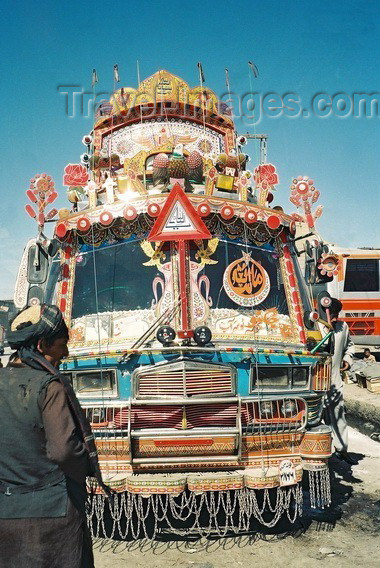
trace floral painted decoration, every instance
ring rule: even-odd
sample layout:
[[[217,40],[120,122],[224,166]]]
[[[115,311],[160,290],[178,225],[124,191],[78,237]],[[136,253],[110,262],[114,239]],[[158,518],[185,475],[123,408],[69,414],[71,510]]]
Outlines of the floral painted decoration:
[[[45,221],[53,218],[58,213],[57,209],[53,208],[45,215],[45,209],[47,205],[53,203],[58,196],[56,192],[53,179],[45,173],[35,175],[30,181],[30,186],[26,193],[27,196],[32,203],[36,204],[37,207],[35,208],[28,204],[24,207],[29,216],[37,220],[40,230],[43,228]]]
[[[88,173],[87,169],[84,165],[80,164],[68,164],[65,168],[65,172],[63,178],[63,185],[68,186],[79,186],[83,187],[87,184],[88,180]]]
[[[299,176],[292,180],[290,201],[298,208],[302,208],[304,211],[304,216],[299,215],[299,220],[306,222],[309,228],[313,228],[315,223],[315,219],[321,216],[323,208],[319,205],[313,213],[310,207],[319,200],[320,192],[314,187],[314,181],[306,176]]]
[[[269,186],[271,187],[277,185],[279,182],[278,174],[276,173],[276,169],[274,165],[270,164],[261,164],[255,168],[254,175],[254,179],[257,185],[265,189]]]
[[[322,275],[326,275],[330,277],[338,275],[340,266],[342,262],[338,255],[330,253],[323,253],[319,261],[318,268]]]
[[[259,192],[258,203],[259,205],[264,206],[268,205],[268,195],[270,194],[270,190],[274,191],[274,186],[279,183],[279,179],[276,170],[275,166],[271,164],[261,164],[255,168],[254,173],[254,178],[256,185],[255,189]]]

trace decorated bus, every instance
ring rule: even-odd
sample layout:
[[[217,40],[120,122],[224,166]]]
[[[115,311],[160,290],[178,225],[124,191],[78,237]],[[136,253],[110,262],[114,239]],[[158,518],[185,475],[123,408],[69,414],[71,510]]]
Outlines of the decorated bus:
[[[244,149],[248,137],[237,135],[230,109],[205,85],[193,87],[168,71],[159,71],[134,88],[121,88],[98,107],[92,132],[82,138],[86,149],[79,163],[66,165],[62,184],[67,187],[69,206],[58,211],[52,205],[58,195],[50,175],[38,174],[29,183],[27,213],[37,221],[38,235],[27,244],[20,266],[14,300],[18,308],[43,302],[57,303],[70,329],[70,355],[60,369],[70,379],[94,431],[103,477],[116,493],[110,501],[91,480],[88,517],[94,534],[122,537],[154,536],[163,525],[174,531],[247,531],[254,520],[272,528],[283,515],[293,522],[302,511],[302,478],[308,477],[311,507],[326,507],[330,502],[328,460],[331,454],[330,428],[321,423],[324,395],[330,384],[331,359],[317,321],[326,313],[315,309],[297,260],[296,223],[304,220],[312,230],[322,208],[313,206],[320,195],[311,178],[296,175],[291,182],[291,200],[297,211],[287,215],[274,201],[278,177],[275,166],[266,161],[266,136],[256,135],[261,148],[249,164]],[[45,237],[46,222],[55,222],[54,239]],[[328,313],[329,295],[319,298]]]

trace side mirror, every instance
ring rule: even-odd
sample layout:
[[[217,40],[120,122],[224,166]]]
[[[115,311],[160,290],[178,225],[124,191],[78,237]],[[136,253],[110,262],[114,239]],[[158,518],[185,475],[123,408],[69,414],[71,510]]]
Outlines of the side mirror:
[[[44,289],[37,285],[34,285],[29,288],[28,294],[27,305],[30,306],[38,304],[42,304],[44,301]]]
[[[43,284],[47,280],[49,265],[48,253],[37,243],[30,247],[28,254],[27,271],[27,279],[30,284]]]

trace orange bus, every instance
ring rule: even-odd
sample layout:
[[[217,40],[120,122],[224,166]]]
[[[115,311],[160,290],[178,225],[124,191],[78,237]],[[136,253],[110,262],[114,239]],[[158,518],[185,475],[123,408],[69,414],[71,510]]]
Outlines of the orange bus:
[[[331,250],[339,257],[338,274],[332,281],[325,284],[330,295],[339,299],[343,303],[342,317],[348,324],[355,343],[359,345],[367,345],[380,346],[380,249],[368,248],[341,248],[332,246]]]

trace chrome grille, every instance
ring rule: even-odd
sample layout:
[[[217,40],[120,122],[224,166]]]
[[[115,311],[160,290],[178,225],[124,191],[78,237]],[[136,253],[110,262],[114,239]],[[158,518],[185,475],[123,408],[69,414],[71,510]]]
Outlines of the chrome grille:
[[[235,371],[231,366],[205,363],[191,360],[181,360],[174,363],[163,363],[152,366],[143,367],[135,371],[133,375],[133,381],[136,398],[176,397],[227,396],[235,394]]]
[[[150,372],[147,373],[141,372],[138,385],[138,394],[143,397],[156,396],[183,396],[184,392],[184,386],[183,373],[179,372],[160,374]]]

